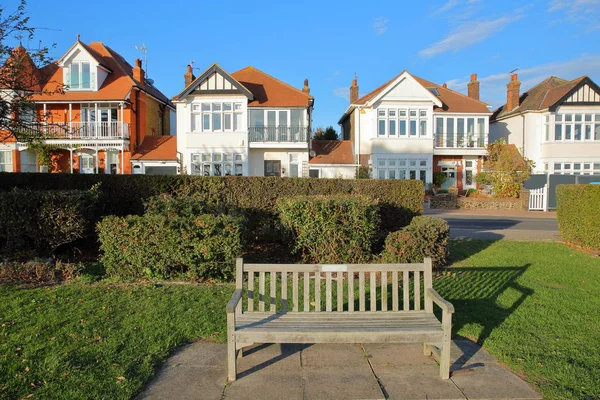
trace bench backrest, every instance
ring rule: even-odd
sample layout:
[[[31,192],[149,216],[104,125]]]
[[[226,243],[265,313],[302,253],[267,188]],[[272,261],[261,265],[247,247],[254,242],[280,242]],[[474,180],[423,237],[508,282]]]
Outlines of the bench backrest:
[[[299,312],[350,312],[367,311],[371,312],[406,311],[420,311],[433,312],[432,301],[424,297],[425,288],[432,288],[432,264],[430,258],[425,258],[424,263],[399,264],[244,264],[240,257],[236,266],[236,288],[244,290],[242,300],[244,312],[268,312],[272,313]]]

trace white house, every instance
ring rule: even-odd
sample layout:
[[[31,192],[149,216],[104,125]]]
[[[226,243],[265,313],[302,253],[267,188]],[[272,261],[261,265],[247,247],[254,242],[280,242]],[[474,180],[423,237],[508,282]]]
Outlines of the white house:
[[[569,81],[552,76],[520,95],[520,84],[517,74],[513,74],[507,86],[507,103],[496,110],[491,118],[490,127],[490,139],[494,141],[503,138],[520,149],[525,157],[535,162],[535,172],[545,172],[563,174],[600,174],[600,88],[587,76]]]
[[[280,176],[291,177],[308,176],[309,135],[314,101],[306,79],[303,89],[299,90],[251,66],[230,74],[215,63],[197,78],[193,74],[191,66],[185,76],[185,89],[174,99],[177,109],[177,150],[181,158],[184,171],[192,175],[217,176],[233,175],[254,176]]]
[[[420,179],[426,183],[433,182],[433,173],[439,171],[448,175],[444,187],[455,186],[462,192],[475,187],[474,175],[479,171],[482,156],[486,154],[490,112],[487,104],[479,100],[479,83],[475,74],[471,76],[467,96],[449,89],[445,84],[440,86],[404,71],[397,76],[359,99],[357,80],[353,81],[350,91],[350,105],[339,120],[342,130],[342,138],[352,142],[355,161],[371,168],[373,177],[381,179]]]

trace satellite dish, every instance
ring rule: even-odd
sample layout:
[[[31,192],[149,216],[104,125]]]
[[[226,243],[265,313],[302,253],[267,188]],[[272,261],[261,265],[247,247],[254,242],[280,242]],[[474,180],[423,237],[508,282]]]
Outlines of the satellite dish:
[[[310,157],[314,157],[316,156],[316,152],[314,150],[310,150],[310,151],[309,153]]]
[[[146,78],[146,83],[150,85],[153,85],[154,84],[154,80],[149,78],[147,80]]]

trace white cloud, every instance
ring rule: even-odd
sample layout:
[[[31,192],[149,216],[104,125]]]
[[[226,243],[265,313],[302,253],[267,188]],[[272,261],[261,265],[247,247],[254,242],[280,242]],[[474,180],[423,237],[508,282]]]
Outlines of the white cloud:
[[[349,88],[342,87],[338,87],[333,90],[333,94],[336,96],[341,97],[347,100],[348,102],[350,99],[350,93]]]
[[[438,54],[450,51],[456,52],[480,42],[501,31],[508,25],[522,18],[523,14],[512,17],[503,17],[488,21],[469,21],[461,24],[449,35],[445,38],[420,51],[419,55],[427,58],[432,57]]]
[[[547,11],[562,18],[559,18],[551,23],[554,24],[567,21],[567,22],[576,23],[584,33],[588,33],[600,29],[600,0],[551,0]]]
[[[460,0],[448,0],[445,4],[434,12],[433,15],[442,14],[457,6],[460,2]]]
[[[376,35],[381,35],[385,33],[388,29],[388,24],[389,20],[382,17],[377,17],[379,18],[375,18],[372,26],[375,31]]]
[[[526,91],[551,76],[556,76],[560,78],[571,80],[586,75],[592,77],[600,77],[600,54],[592,55],[588,54],[584,54],[574,59],[562,62],[549,63],[530,67],[517,70],[521,84],[521,92]],[[508,71],[481,77],[479,77],[481,94],[481,100],[489,103],[495,108],[506,102],[506,85],[510,78]],[[447,82],[449,87],[454,90],[465,93],[468,81],[468,77],[464,77],[451,80]]]

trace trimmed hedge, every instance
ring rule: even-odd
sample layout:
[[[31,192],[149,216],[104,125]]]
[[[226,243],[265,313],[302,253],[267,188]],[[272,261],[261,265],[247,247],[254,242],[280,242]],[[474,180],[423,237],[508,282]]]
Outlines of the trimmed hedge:
[[[304,262],[311,263],[358,263],[368,261],[375,236],[378,231],[380,220],[378,212],[378,201],[367,196],[347,195],[334,195],[330,196],[297,196],[278,199],[277,205],[282,223],[291,233],[295,241],[294,251],[300,253]]]
[[[102,255],[100,260],[104,265],[109,276],[127,279],[159,278],[164,279],[185,278],[193,280],[217,279],[222,280],[230,280],[234,276],[235,258],[240,255],[242,250],[241,235],[241,219],[232,216],[203,214],[195,217],[178,217],[159,215],[129,216],[123,217],[110,216],[103,219],[97,226]]]
[[[557,199],[557,216],[559,228],[562,240],[572,243],[579,246],[597,251],[600,250],[600,185],[585,185],[557,185],[556,189]]]
[[[9,192],[0,192],[0,257],[10,259],[49,257],[62,245],[67,245],[92,233],[97,214],[95,206],[98,198],[97,187],[90,190],[49,191],[17,190]]]
[[[407,225],[413,217],[422,213],[424,190],[422,182],[414,180],[368,180],[250,177],[222,177],[135,175],[36,174],[0,173],[0,190],[9,190],[14,187],[41,190],[81,189],[86,190],[101,181],[101,192],[99,202],[101,215],[141,215],[144,210],[144,203],[151,197],[162,193],[177,194],[193,194],[208,205],[218,205],[242,210],[248,217],[251,230],[261,233],[272,232],[277,222],[275,203],[278,198],[287,196],[306,195],[364,194],[378,199],[380,204],[381,226],[383,231],[390,232]]]
[[[4,262],[0,263],[0,283],[4,284],[43,283],[71,281],[78,278],[84,267],[80,264],[56,262],[49,260],[36,260],[24,262]]]
[[[422,263],[425,257],[431,257],[434,268],[445,265],[448,251],[449,239],[449,225],[444,219],[425,216],[418,216],[413,219],[409,225],[401,230],[390,233],[385,241],[385,247],[380,258],[382,263]]]

